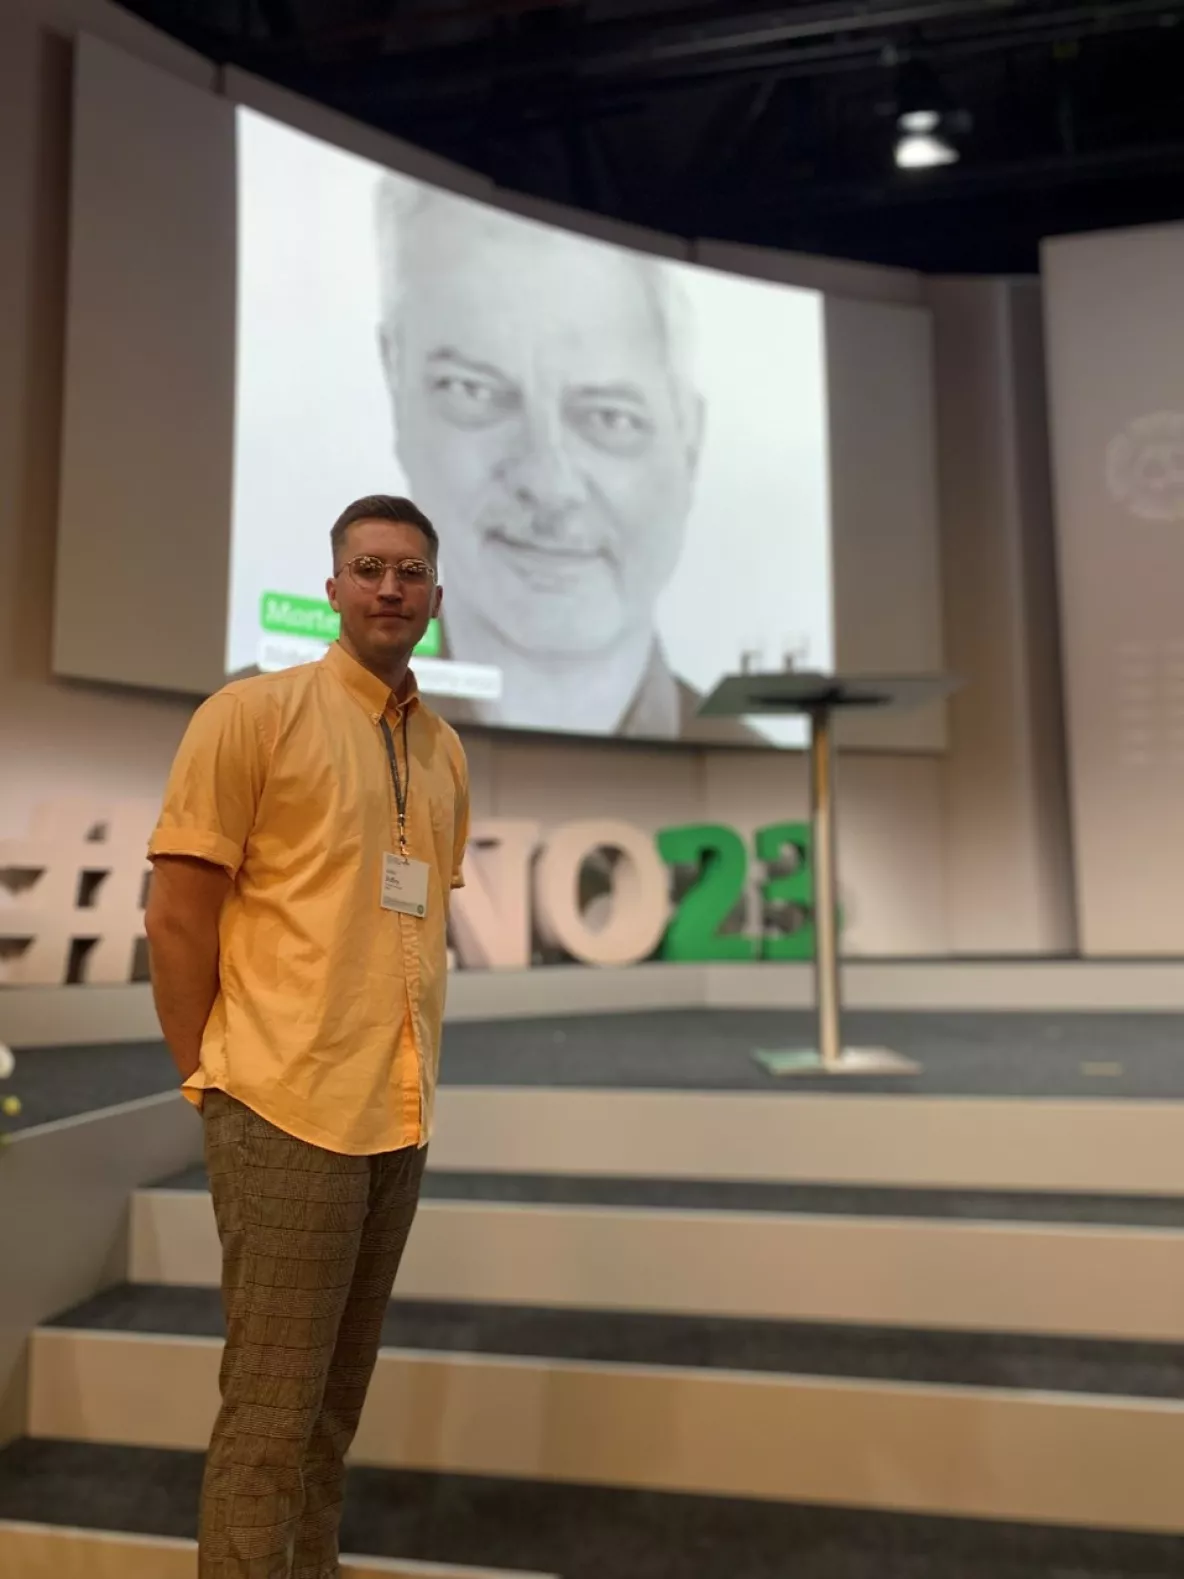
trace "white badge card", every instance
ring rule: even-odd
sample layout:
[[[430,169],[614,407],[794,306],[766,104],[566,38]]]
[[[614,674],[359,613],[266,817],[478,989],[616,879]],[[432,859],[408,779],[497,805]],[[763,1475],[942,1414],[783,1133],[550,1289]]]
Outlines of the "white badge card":
[[[422,918],[426,914],[429,867],[427,863],[388,852],[384,854],[381,899],[382,909]]]

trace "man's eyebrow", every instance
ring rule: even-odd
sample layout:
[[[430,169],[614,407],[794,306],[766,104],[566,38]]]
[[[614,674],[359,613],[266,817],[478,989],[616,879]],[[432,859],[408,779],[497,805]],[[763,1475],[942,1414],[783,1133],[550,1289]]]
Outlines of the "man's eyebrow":
[[[452,346],[441,346],[430,352],[427,358],[428,365],[432,366],[443,362],[459,366],[468,371],[481,374],[495,380],[507,383],[513,382],[505,372],[494,365],[467,356]]]
[[[569,391],[570,396],[577,399],[603,399],[629,401],[639,405],[648,406],[651,398],[644,390],[635,384],[621,382],[606,384],[588,384],[573,386]]]

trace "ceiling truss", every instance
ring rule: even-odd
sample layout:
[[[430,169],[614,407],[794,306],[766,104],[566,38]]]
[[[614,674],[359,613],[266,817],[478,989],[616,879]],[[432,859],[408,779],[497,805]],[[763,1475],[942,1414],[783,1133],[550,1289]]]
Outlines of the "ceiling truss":
[[[503,185],[681,233],[824,251],[939,270],[1008,271],[1035,267],[1042,234],[1184,216],[1184,0],[806,0],[772,5],[756,0],[237,0],[136,0],[131,8],[217,59],[232,62],[482,170]],[[894,67],[908,56],[925,58],[971,123],[960,165],[924,174],[898,172],[891,161]]]

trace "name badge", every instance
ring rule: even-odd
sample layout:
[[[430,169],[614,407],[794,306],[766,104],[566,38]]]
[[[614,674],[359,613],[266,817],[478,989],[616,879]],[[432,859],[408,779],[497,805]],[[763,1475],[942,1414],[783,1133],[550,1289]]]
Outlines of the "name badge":
[[[426,862],[404,857],[391,853],[385,853],[383,859],[381,902],[382,909],[422,918],[426,914],[429,868]]]

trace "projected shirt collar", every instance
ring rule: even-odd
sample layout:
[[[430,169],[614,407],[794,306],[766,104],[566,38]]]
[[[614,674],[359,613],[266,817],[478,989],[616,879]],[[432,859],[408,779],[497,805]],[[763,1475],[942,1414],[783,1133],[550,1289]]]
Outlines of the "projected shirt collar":
[[[681,715],[679,687],[659,642],[656,638],[651,647],[649,662],[638,687],[618,726],[618,733],[625,736],[677,737],[680,733]]]
[[[682,690],[671,670],[659,641],[655,638],[652,644],[646,669],[616,728],[608,733],[619,737],[678,738],[683,720]],[[477,722],[480,715],[473,704],[463,699],[439,698],[436,706],[442,717],[455,724]],[[445,624],[441,630],[441,645],[437,656],[442,659],[453,658]]]
[[[615,730],[610,733],[613,738],[670,739],[705,745],[727,745],[766,746],[768,740],[739,719],[698,717],[701,694],[674,674],[659,639],[654,637],[646,669]],[[439,697],[433,701],[433,709],[450,723],[461,726],[481,723],[478,709],[466,699]],[[452,657],[445,626],[441,631],[440,658]]]

